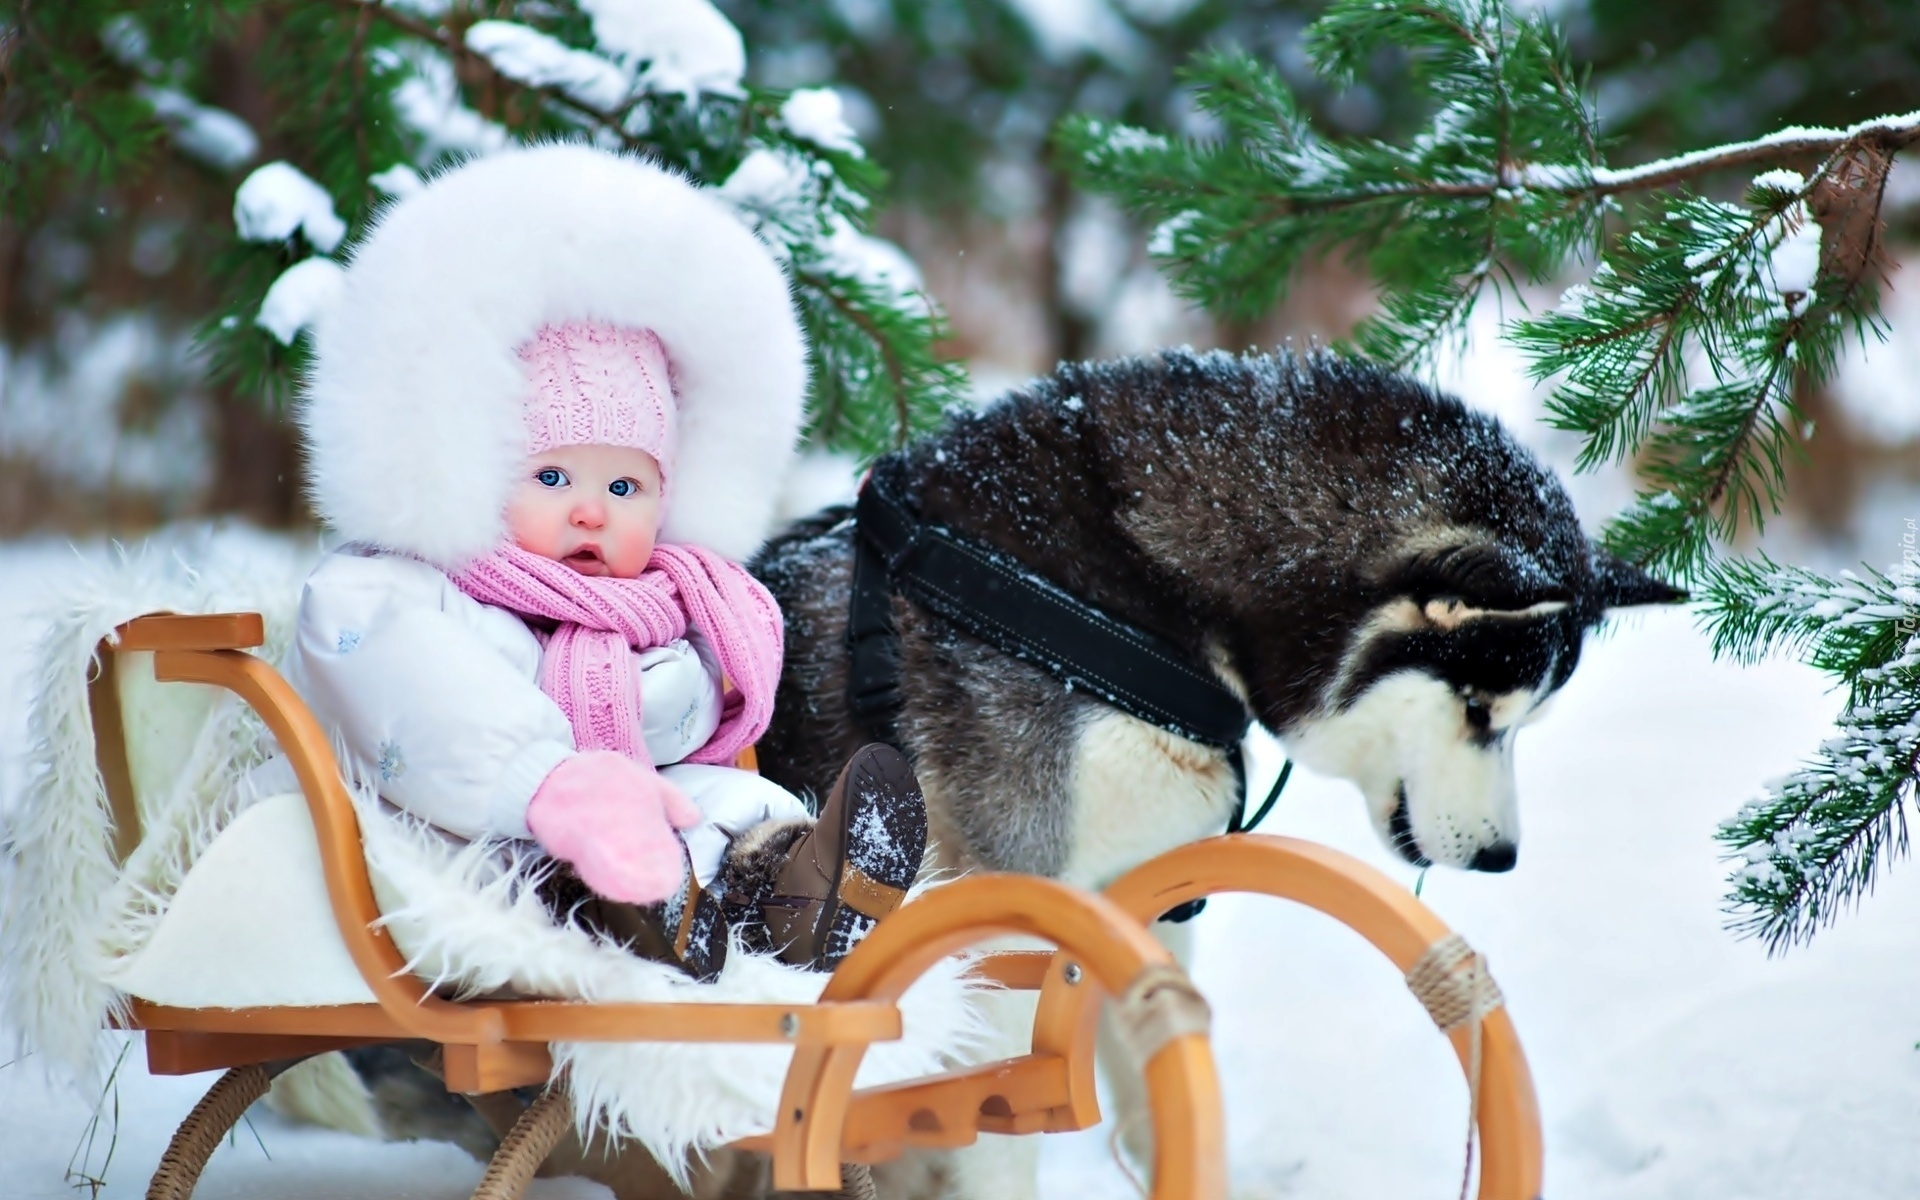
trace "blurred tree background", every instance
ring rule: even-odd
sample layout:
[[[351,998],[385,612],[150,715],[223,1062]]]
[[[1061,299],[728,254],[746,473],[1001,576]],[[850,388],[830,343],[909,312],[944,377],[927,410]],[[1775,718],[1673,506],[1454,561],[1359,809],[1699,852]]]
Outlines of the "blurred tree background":
[[[179,4],[0,0],[0,534],[104,527],[122,533],[186,514],[235,513],[276,525],[303,520],[283,385],[299,354],[253,326],[250,314],[273,279],[314,246],[241,244],[234,232],[234,189],[260,165],[285,160],[322,183],[353,230],[381,197],[365,183],[392,161],[424,169],[463,148],[448,138],[448,113],[530,130],[601,136],[568,105],[568,82],[527,84],[458,38],[448,46],[438,132],[384,100],[354,114],[340,109],[368,71],[424,69],[372,53],[403,40],[388,17],[462,31],[487,18],[526,22],[567,48],[595,49],[591,14],[621,7],[610,0],[391,0],[374,21],[357,0]],[[1359,135],[1402,137],[1423,118],[1401,88],[1405,65],[1388,52],[1348,88],[1327,90],[1308,65],[1299,38],[1323,4],[1282,0],[716,0],[744,38],[747,76],[739,94],[683,102],[742,118],[746,140],[711,127],[672,135],[658,119],[637,137],[730,147],[701,176],[721,185],[755,143],[824,161],[875,207],[872,229],[903,247],[930,292],[952,327],[940,351],[907,372],[910,423],[924,420],[958,384],[943,360],[966,361],[983,391],[1071,358],[1178,343],[1246,345],[1290,335],[1341,336],[1372,307],[1368,284],[1338,261],[1311,265],[1278,312],[1222,327],[1176,299],[1147,257],[1144,235],[1106,201],[1074,190],[1053,146],[1053,129],[1071,111],[1202,136],[1209,132],[1178,72],[1198,51],[1232,45],[1275,64],[1324,128]],[[1920,107],[1920,6],[1901,0],[1561,0],[1551,8],[1590,77],[1611,162],[1622,165],[1796,124],[1837,124]],[[1819,396],[1806,401],[1823,430],[1791,494],[1817,523],[1840,524],[1872,470],[1920,476],[1905,433],[1861,427]],[[791,136],[778,113],[789,91],[831,88],[865,153],[831,152]],[[1911,223],[1920,188],[1897,166],[1888,216]],[[869,360],[854,346],[839,364],[849,388]],[[149,44],[132,46],[118,16],[138,15]]]

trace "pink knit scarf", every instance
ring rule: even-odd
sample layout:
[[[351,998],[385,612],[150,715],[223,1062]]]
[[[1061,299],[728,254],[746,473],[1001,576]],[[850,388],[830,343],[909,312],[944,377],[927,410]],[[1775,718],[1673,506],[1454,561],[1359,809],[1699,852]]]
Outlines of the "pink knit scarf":
[[[463,592],[482,602],[506,608],[524,617],[557,621],[542,658],[540,686],[570,718],[578,750],[613,750],[650,767],[641,733],[640,694],[631,651],[660,646],[697,629],[712,646],[730,683],[717,732],[686,761],[727,765],[767,729],[782,665],[783,633],[780,610],[767,590],[739,566],[706,549],[688,545],[657,545],[645,571],[636,579],[586,577],[560,563],[510,545],[481,558],[451,578]]]

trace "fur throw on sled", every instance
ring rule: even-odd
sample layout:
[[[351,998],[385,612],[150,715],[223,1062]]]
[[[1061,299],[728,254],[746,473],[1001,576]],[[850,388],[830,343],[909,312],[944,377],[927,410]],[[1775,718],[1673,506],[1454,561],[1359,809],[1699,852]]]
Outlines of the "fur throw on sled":
[[[767,536],[802,425],[807,375],[806,352],[784,273],[775,259],[723,201],[667,170],[637,158],[571,144],[509,150],[451,169],[385,211],[352,253],[342,296],[313,329],[313,361],[300,406],[316,509],[341,535],[455,570],[505,539],[504,509],[528,443],[522,408],[530,386],[516,350],[544,326],[588,320],[651,330],[666,349],[678,411],[678,461],[660,540],[699,544],[741,561]]]
[[[0,926],[0,1020],[50,1069],[97,1081],[103,1026],[133,994],[161,1004],[210,1007],[366,1003],[372,999],[333,928],[304,799],[280,784],[272,740],[248,708],[211,689],[154,682],[146,655],[120,655],[118,674],[143,837],[124,865],[115,862],[111,811],[95,766],[86,684],[94,646],[118,624],[144,612],[263,611],[271,659],[284,648],[308,558],[288,556],[282,570],[237,563],[224,572],[192,571],[152,553],[100,569],[50,611],[34,677],[45,682],[29,711],[33,741],[26,793],[12,816]],[[521,842],[459,843],[390,809],[361,788],[358,807],[370,870],[386,921],[416,973],[449,995],[496,993],[606,1001],[805,1003],[817,998],[826,978],[735,947],[718,982],[699,986],[670,966],[640,960],[576,927],[555,924],[525,882],[542,864]],[[790,1049],[785,1046],[585,1043],[555,1046],[583,1131],[636,1139],[672,1170],[683,1171],[690,1155],[771,1128]],[[980,1017],[963,961],[947,960],[917,982],[901,1001],[906,1037],[870,1048],[859,1081],[868,1086],[948,1069],[981,1042]]]

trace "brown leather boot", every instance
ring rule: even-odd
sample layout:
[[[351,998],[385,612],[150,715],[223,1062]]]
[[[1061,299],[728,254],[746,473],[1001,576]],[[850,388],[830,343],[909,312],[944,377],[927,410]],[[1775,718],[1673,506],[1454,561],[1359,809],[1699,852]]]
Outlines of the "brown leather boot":
[[[927,821],[923,796],[905,756],[889,745],[873,743],[856,752],[842,770],[813,824],[769,823],[742,836],[728,855],[729,901],[750,921],[756,908],[766,943],[785,962],[831,971],[879,920],[899,906],[920,869],[927,836]]]

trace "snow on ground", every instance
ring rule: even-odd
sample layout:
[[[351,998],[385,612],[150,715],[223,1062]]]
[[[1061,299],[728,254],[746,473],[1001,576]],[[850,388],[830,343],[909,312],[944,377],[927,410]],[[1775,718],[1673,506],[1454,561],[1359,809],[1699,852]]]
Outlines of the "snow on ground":
[[[1920,1151],[1910,1134],[1920,1110],[1919,934],[1914,927],[1920,870],[1898,863],[1876,896],[1809,947],[1775,960],[1720,930],[1721,869],[1710,837],[1715,823],[1819,741],[1837,706],[1811,671],[1782,662],[1746,671],[1714,662],[1683,611],[1636,616],[1589,645],[1585,661],[1550,713],[1520,739],[1519,766],[1526,828],[1519,868],[1509,876],[1428,875],[1424,897],[1491,959],[1533,1064],[1548,1136],[1547,1194],[1557,1200],[1756,1200],[1920,1194]],[[1197,924],[1196,977],[1214,1003],[1237,1200],[1454,1196],[1457,1191],[1466,1096],[1456,1066],[1393,970],[1347,930],[1272,900],[1219,898]],[[480,1168],[449,1145],[379,1145],[259,1116],[216,1156],[200,1193],[207,1200],[466,1196]],[[71,1197],[65,1173],[95,1100],[48,1087],[30,1059],[0,1068],[0,1174],[9,1198]],[[39,540],[0,548],[0,794],[18,795],[32,606],[78,559],[65,544]],[[100,1197],[139,1197],[170,1130],[207,1081],[147,1077],[134,1051],[118,1074],[119,1137]],[[1377,843],[1350,786],[1298,774],[1267,829],[1329,842],[1412,882]],[[1044,1157],[1046,1193],[1095,1200],[1130,1198],[1101,1130],[1049,1140]],[[238,530],[196,544],[194,552],[263,553],[272,544]],[[530,1195],[548,1200],[606,1196],[586,1181],[544,1181]],[[106,1145],[103,1129],[90,1160],[96,1174]]]

